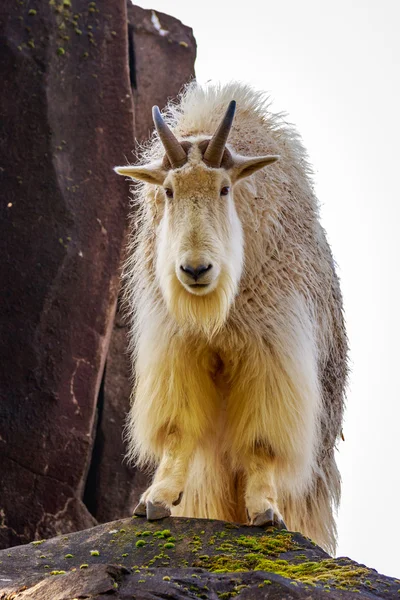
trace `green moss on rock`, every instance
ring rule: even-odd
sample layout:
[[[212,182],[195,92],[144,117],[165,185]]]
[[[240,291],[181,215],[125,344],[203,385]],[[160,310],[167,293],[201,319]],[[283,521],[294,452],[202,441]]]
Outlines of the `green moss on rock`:
[[[200,558],[195,565],[216,573],[221,573],[247,571],[266,571],[290,579],[295,583],[299,582],[311,585],[322,584],[329,584],[340,589],[351,589],[370,573],[369,569],[349,563],[340,563],[332,559],[322,560],[318,562],[308,561],[298,564],[292,564],[285,560],[272,560],[264,556],[262,552],[257,554],[253,552],[240,557],[221,555]]]
[[[50,575],[59,575],[64,574],[67,572],[64,570],[55,570],[50,572]]]

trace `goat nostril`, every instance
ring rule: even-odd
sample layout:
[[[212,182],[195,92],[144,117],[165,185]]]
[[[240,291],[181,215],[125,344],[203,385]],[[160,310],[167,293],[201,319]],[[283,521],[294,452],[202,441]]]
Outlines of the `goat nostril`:
[[[212,264],[207,265],[209,266],[201,265],[194,267],[190,265],[181,265],[180,268],[182,271],[189,275],[196,281],[206,272],[212,269]]]
[[[181,265],[180,268],[182,271],[192,276],[193,277],[195,277],[196,273],[195,269],[189,265]]]

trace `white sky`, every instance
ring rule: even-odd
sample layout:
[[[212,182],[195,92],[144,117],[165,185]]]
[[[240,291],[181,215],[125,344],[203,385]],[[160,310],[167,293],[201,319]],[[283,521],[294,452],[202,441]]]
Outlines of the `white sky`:
[[[338,556],[346,555],[387,575],[400,576],[400,465],[400,440],[399,345],[400,335],[398,270],[399,244],[400,102],[400,35],[399,30],[400,4],[399,0],[338,0],[329,3],[318,0],[247,0],[237,3],[226,0],[202,0],[196,3],[185,0],[135,0],[140,6],[171,14],[193,28],[198,47],[196,74],[199,82],[241,80],[271,94],[274,110],[287,112],[289,121],[295,124],[301,134],[315,169],[316,191],[322,205],[322,221],[339,267],[351,352],[351,375],[344,428],[345,442],[339,445],[338,461],[343,480],[342,502],[338,520],[339,530]]]

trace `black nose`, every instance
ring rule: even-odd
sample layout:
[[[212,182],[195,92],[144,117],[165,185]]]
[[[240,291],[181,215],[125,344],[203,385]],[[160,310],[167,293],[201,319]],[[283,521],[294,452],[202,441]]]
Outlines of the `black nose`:
[[[201,278],[202,275],[206,272],[212,269],[212,265],[211,264],[207,265],[209,266],[201,265],[194,267],[190,265],[181,265],[180,268],[182,271],[189,275],[196,281]]]

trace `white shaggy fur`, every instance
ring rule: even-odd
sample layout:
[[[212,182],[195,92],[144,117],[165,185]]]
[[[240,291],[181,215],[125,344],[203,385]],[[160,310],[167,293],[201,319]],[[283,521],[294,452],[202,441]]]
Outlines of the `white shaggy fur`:
[[[156,134],[140,154],[140,166],[119,168],[118,172],[146,182],[135,186],[130,249],[124,272],[126,297],[132,316],[131,347],[135,361],[136,380],[128,427],[129,456],[140,463],[158,465],[153,483],[141,500],[163,505],[178,515],[254,522],[269,509],[291,529],[299,530],[332,552],[336,544],[333,505],[339,502],[340,480],[334,457],[334,446],[341,429],[347,346],[339,287],[330,250],[319,221],[306,155],[296,133],[280,116],[271,114],[266,97],[241,84],[204,88],[192,82],[176,103],[169,105],[163,115],[178,139],[192,142],[186,166],[167,172],[160,162],[165,152]],[[211,138],[232,98],[237,102],[237,113],[227,144],[235,164],[230,169],[206,167],[197,143]],[[192,289],[179,266],[187,262],[212,265],[205,289]],[[280,160],[264,169],[266,161],[243,159],[268,154],[280,156]],[[227,196],[219,196],[223,185],[232,188]],[[174,198],[165,197],[165,187],[173,190]],[[180,505],[173,505],[183,491]]]

